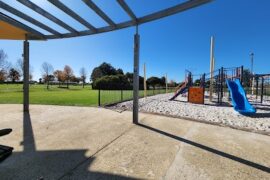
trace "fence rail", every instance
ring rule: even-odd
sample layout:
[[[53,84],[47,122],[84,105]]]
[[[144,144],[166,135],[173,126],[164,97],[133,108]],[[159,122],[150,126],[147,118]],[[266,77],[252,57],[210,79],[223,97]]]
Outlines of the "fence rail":
[[[125,101],[132,100],[133,98],[133,90],[98,90],[98,105],[100,106],[104,106],[112,104],[119,103]],[[160,94],[164,94],[166,93],[166,89],[164,88],[158,88],[154,89],[148,89],[147,92],[147,96],[151,96]],[[167,88],[167,93],[170,93],[175,92],[175,87],[171,87]],[[139,96],[140,98],[144,97],[144,90],[140,90],[139,92]]]

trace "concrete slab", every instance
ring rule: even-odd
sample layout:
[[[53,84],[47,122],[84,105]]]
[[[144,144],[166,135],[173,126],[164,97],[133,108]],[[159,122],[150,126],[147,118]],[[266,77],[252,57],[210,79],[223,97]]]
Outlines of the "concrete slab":
[[[131,112],[118,113],[107,109],[87,107],[71,107],[31,105],[31,114],[23,114],[21,105],[0,105],[1,112],[0,123],[0,128],[12,128],[13,132],[9,136],[1,137],[0,143],[15,147],[13,155],[0,164],[0,173],[1,179],[100,179],[270,179],[270,137],[266,136],[232,129],[161,116],[146,114],[140,114],[141,125],[132,125]]]

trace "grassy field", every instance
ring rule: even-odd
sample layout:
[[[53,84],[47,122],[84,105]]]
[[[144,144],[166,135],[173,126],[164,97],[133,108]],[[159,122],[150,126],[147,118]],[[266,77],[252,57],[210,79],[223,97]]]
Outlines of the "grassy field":
[[[56,85],[50,86],[50,90],[47,90],[45,85],[30,85],[30,104],[35,104],[58,105],[62,105],[85,106],[98,106],[98,90],[92,90],[89,85],[84,88],[81,86],[70,86],[70,89],[65,88],[60,88]],[[0,84],[0,104],[22,104],[23,100],[23,86],[20,84]],[[123,91],[123,92],[116,90],[101,90],[101,96],[100,100],[102,105],[118,102],[125,100],[132,99],[133,95],[132,90]],[[155,93],[150,89],[147,93],[149,96],[155,94],[165,93],[165,90],[156,90]],[[140,96],[143,97],[143,91],[140,91]]]

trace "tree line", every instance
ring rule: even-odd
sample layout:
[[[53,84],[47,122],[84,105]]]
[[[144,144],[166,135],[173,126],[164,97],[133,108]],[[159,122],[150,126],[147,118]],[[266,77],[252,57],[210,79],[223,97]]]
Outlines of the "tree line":
[[[132,89],[133,85],[133,73],[129,72],[124,73],[122,69],[113,67],[111,64],[104,62],[98,66],[93,69],[89,79],[92,83],[92,89],[107,89],[111,90],[128,89]],[[51,64],[47,62],[43,62],[41,66],[41,71],[42,77],[38,79],[40,84],[46,84],[48,90],[51,84],[58,83],[59,87],[64,84],[67,85],[64,87],[69,88],[70,83],[80,83],[81,81],[83,87],[85,87],[87,76],[87,71],[85,67],[82,67],[79,72],[80,74],[77,78],[74,74],[72,67],[66,64],[63,69],[59,69],[55,70]],[[15,65],[13,65],[7,61],[7,55],[4,51],[0,49],[0,82],[10,82],[14,83],[23,80],[23,61],[20,57],[17,61]],[[151,88],[153,89],[165,87],[166,83],[166,77],[157,77],[153,76],[148,78],[146,82],[147,86],[147,89]],[[144,89],[144,78],[139,75],[139,89]],[[33,77],[33,67],[30,66],[30,72],[29,80],[32,81]],[[168,86],[175,87],[177,84],[173,81],[168,82]]]
[[[16,64],[14,65],[10,62],[6,59],[8,59],[8,55],[1,49],[0,50],[0,82],[10,82],[14,83],[18,81],[22,78],[23,78],[23,61],[21,58],[17,59]],[[30,67],[29,76],[29,80],[31,81],[33,77],[32,73],[33,71],[33,67]]]
[[[92,86],[93,89],[104,89],[113,90],[128,89],[132,89],[133,85],[133,73],[128,72],[124,74],[123,70],[119,68],[118,69],[114,67],[111,64],[104,62],[102,64],[97,67],[94,68],[91,74]],[[147,89],[151,88],[155,89],[158,87],[160,88],[165,87],[166,83],[166,79],[164,76],[160,78],[158,77],[153,76],[148,78],[146,82],[147,86]],[[140,76],[139,77],[139,89],[142,90],[144,89],[144,78]],[[172,81],[168,82],[168,86],[174,87],[176,86],[176,82]]]

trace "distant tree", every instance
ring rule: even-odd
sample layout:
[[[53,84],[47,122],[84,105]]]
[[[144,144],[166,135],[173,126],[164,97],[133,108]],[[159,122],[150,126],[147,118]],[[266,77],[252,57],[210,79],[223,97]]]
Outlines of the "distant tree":
[[[94,89],[98,89],[119,90],[126,89],[130,87],[130,85],[128,81],[127,80],[126,76],[119,74],[117,75],[112,75],[104,76],[100,78],[99,78],[93,83],[93,87]]]
[[[125,75],[127,79],[131,86],[132,86],[133,82],[133,73],[127,72]],[[139,76],[139,89],[143,90],[144,88],[144,78],[141,76]]]
[[[2,82],[6,80],[7,80],[9,66],[10,66],[7,60],[6,60],[8,56],[7,55],[1,48],[0,50],[0,82]]]
[[[124,75],[124,73],[122,69],[120,68],[116,70],[116,74],[123,75]]]
[[[63,73],[66,81],[67,83],[67,88],[69,88],[69,83],[71,79],[71,78],[73,75],[73,71],[71,67],[67,65],[65,65]]]
[[[168,87],[176,87],[177,85],[177,84],[174,80],[170,80],[168,83]]]
[[[166,84],[166,77],[164,76],[160,78],[160,86],[165,86]]]
[[[41,69],[43,77],[45,83],[47,83],[47,89],[49,89],[50,76],[49,78],[49,76],[53,74],[53,66],[47,62],[44,62],[41,67]]]
[[[15,81],[18,81],[20,78],[20,74],[16,69],[12,68],[9,70],[9,75],[8,76],[14,84]]]
[[[117,73],[117,71],[111,64],[104,62],[102,64],[97,67],[93,69],[91,76],[91,79],[93,82],[97,79],[103,76],[110,75],[116,75]]]
[[[156,77],[153,76],[153,77],[148,78],[147,80],[147,84],[153,87],[154,90],[156,87],[156,86],[161,85],[163,84],[162,80],[160,78]]]
[[[23,69],[24,70],[23,60],[24,59],[21,58],[17,59],[16,64],[16,68],[22,77],[23,77],[23,71],[24,73]]]
[[[63,71],[59,70],[55,70],[57,71],[53,71],[55,72],[53,73],[55,77],[59,83],[59,88],[60,86],[60,82],[64,82],[65,80],[64,74]]]
[[[22,78],[23,76],[24,78],[24,67],[23,60],[24,59],[20,58],[18,60],[17,58],[16,64],[16,68],[20,74]],[[32,80],[33,78],[33,71],[34,71],[32,66],[30,64],[29,73],[29,80]]]
[[[80,74],[83,85],[83,89],[84,88],[85,82],[87,75],[86,69],[83,67],[80,69]]]
[[[43,83],[42,82],[42,78],[39,78],[39,84]]]
[[[243,86],[246,87],[251,87],[251,84],[252,74],[249,69],[244,69],[243,72]]]
[[[194,82],[195,87],[196,86],[200,86],[201,82],[201,80],[200,79],[196,79]]]

